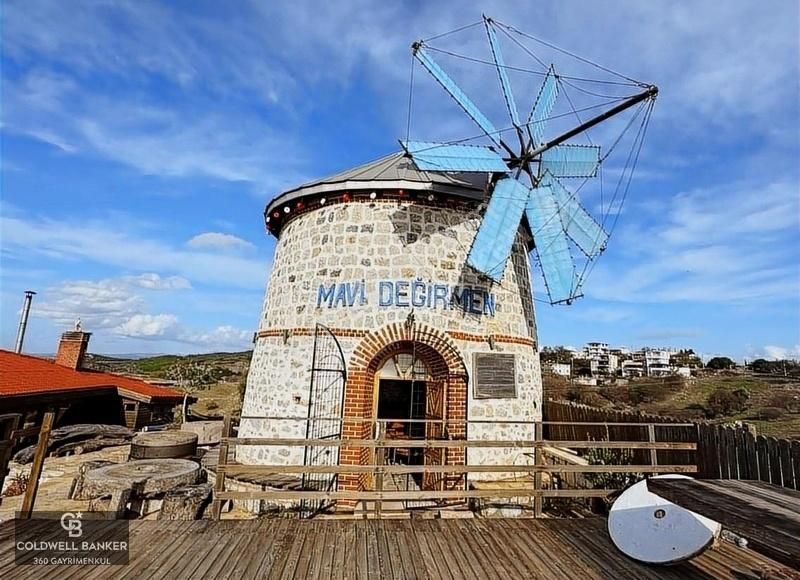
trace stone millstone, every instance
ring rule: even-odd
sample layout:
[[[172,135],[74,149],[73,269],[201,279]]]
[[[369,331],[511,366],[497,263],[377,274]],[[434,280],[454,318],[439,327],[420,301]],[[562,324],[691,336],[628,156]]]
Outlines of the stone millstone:
[[[201,469],[197,463],[182,459],[151,459],[132,461],[122,464],[112,464],[86,472],[83,483],[83,497],[98,497],[109,495],[118,490],[129,489],[133,490],[135,495],[142,496],[150,496],[164,493],[179,486],[195,484],[199,480]]]
[[[190,432],[174,430],[176,431],[147,432],[138,434],[132,439],[130,454],[130,459],[186,458],[194,455],[197,448],[198,434]]]

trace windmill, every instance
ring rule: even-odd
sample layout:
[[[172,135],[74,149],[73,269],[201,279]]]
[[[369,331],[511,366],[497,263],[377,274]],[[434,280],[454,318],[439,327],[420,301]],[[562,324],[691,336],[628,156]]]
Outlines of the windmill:
[[[610,234],[580,205],[575,194],[565,184],[564,179],[595,177],[602,160],[600,146],[569,143],[571,139],[610,118],[638,104],[650,100],[650,108],[659,90],[656,86],[632,81],[641,91],[617,101],[621,102],[555,137],[546,138],[547,123],[559,95],[560,79],[554,65],[550,65],[525,123],[520,115],[507,71],[514,68],[506,66],[497,36],[498,29],[506,33],[515,29],[484,16],[483,21],[504,100],[518,144],[514,148],[502,138],[503,130],[499,130],[431,56],[432,51],[424,40],[412,44],[413,56],[455,101],[491,142],[489,146],[405,140],[400,143],[419,169],[426,171],[451,172],[488,172],[493,174],[488,203],[467,256],[467,265],[498,284],[502,279],[520,223],[527,219],[551,304],[568,303],[581,295],[582,276],[578,272],[570,247],[574,245],[590,260],[596,259],[605,249]],[[594,64],[586,59],[567,53],[582,61]]]

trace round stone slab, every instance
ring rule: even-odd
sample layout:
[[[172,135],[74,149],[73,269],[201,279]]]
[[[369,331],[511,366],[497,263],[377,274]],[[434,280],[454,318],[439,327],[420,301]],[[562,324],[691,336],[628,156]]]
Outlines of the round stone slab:
[[[150,459],[130,461],[126,463],[108,465],[87,472],[84,477],[84,494],[88,497],[100,497],[119,490],[132,489],[136,495],[146,495],[159,494],[181,486],[194,484],[198,481],[201,469],[199,465],[192,461],[181,459]]]
[[[147,432],[137,434],[131,442],[130,459],[184,458],[193,456],[196,451],[198,439],[198,435],[194,432],[171,430],[173,431]]]

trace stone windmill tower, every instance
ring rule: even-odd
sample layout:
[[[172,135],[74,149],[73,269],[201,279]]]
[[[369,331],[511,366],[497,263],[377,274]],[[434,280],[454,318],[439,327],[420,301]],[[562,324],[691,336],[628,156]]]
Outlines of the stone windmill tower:
[[[582,279],[571,256],[573,247],[593,260],[605,246],[609,235],[579,204],[564,180],[593,177],[604,159],[598,146],[567,143],[573,137],[638,103],[651,105],[658,89],[637,83],[642,90],[552,139],[543,137],[563,80],[551,66],[543,71],[541,87],[526,123],[519,118],[497,39],[498,22],[483,19],[518,147],[512,149],[499,131],[433,59],[428,43],[414,43],[414,56],[487,136],[489,146],[403,141],[401,151],[365,165],[284,192],[272,200],[265,209],[266,228],[278,240],[247,385],[239,434],[243,437],[318,438],[329,436],[359,438],[373,437],[376,428],[389,437],[532,439],[534,426],[523,422],[541,419],[542,392],[529,256],[535,249],[551,303],[568,303],[579,296]],[[298,464],[368,464],[367,449],[241,446],[236,455],[241,463]],[[522,455],[513,449],[470,449],[469,454],[456,450],[430,450],[401,459],[413,463],[516,463]],[[356,489],[368,484],[357,475],[338,477],[339,489]],[[331,478],[314,485],[333,485]]]

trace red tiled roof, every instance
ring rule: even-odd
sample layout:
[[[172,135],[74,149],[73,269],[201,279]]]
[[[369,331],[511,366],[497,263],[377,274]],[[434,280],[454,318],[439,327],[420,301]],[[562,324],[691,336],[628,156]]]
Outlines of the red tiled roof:
[[[183,393],[174,389],[153,385],[144,381],[113,374],[88,370],[74,370],[56,364],[50,360],[0,349],[0,396],[36,395],[49,393],[71,391],[82,391],[103,388],[116,388],[121,395],[130,393],[154,400],[179,400],[183,398]]]

